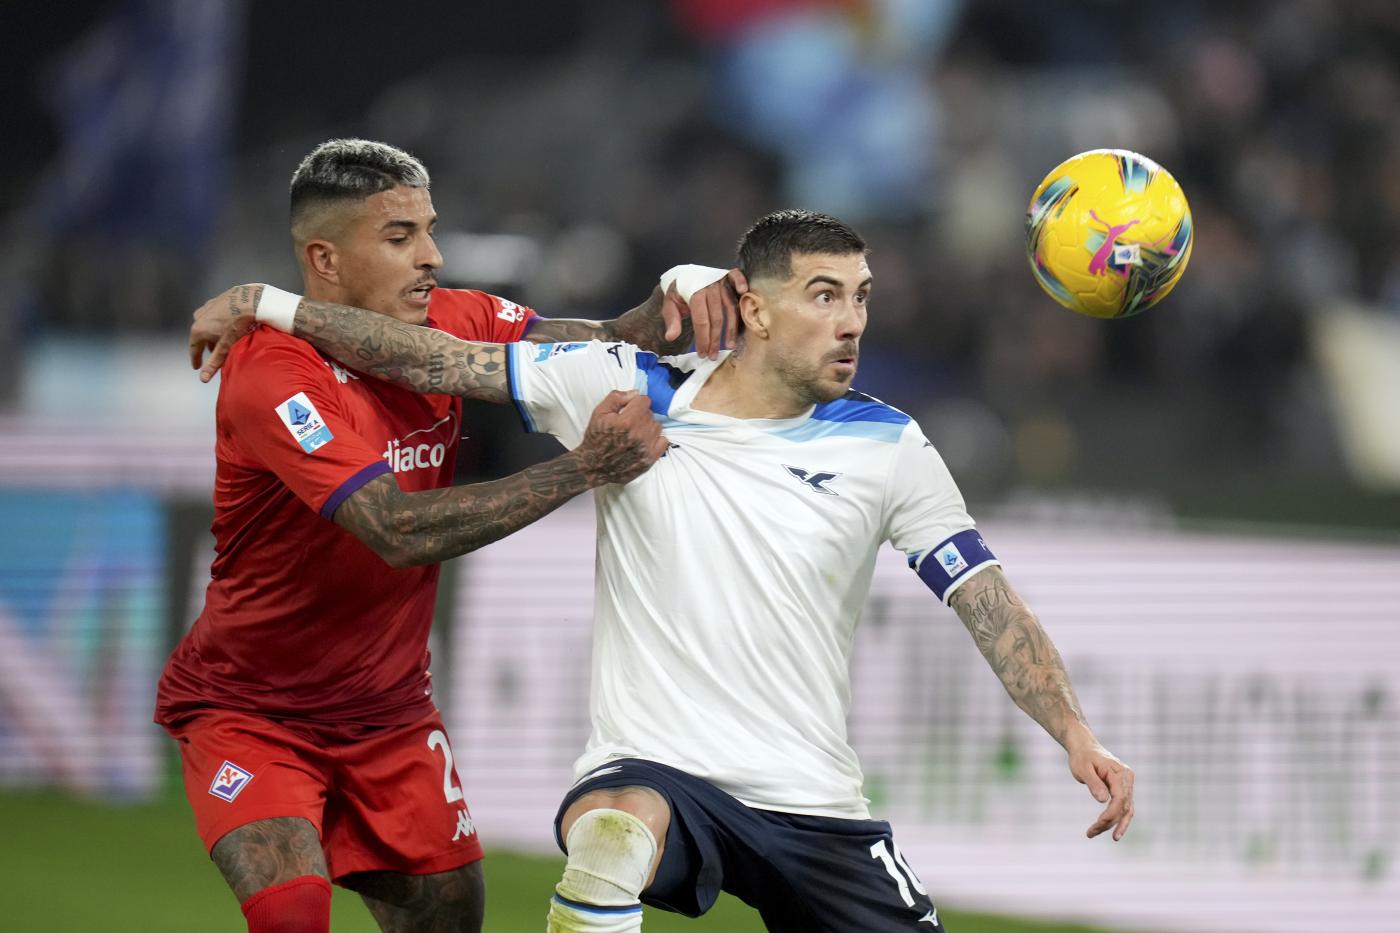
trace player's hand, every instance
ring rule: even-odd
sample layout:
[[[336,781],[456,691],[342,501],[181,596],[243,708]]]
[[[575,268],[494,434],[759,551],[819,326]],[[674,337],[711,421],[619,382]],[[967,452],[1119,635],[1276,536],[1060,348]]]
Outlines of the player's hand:
[[[1094,798],[1107,806],[1087,831],[1087,836],[1092,839],[1112,826],[1114,842],[1121,840],[1131,824],[1134,814],[1134,771],[1100,745],[1095,743],[1070,752],[1069,765],[1072,774],[1081,784],[1085,784]]]
[[[234,343],[254,328],[257,304],[263,290],[263,284],[247,284],[232,288],[211,299],[194,312],[189,341],[191,368],[198,369],[201,382],[208,383],[222,365]],[[203,358],[206,350],[212,351],[206,363]]]
[[[697,354],[714,359],[722,348],[733,348],[737,337],[738,311],[738,298],[749,289],[746,277],[738,268],[730,270],[724,278],[694,293],[688,305],[678,293],[674,283],[663,297],[662,311],[666,341],[673,341],[681,337],[685,318],[689,317],[692,321]]]
[[[665,453],[669,445],[650,409],[649,398],[632,391],[614,390],[594,410],[582,441],[575,452],[582,460],[585,472],[595,485],[614,483],[625,484],[643,473]]]

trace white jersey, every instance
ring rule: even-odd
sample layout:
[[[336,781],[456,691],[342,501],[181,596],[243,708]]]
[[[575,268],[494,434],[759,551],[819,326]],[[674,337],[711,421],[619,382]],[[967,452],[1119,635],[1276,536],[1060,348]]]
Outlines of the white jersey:
[[[580,443],[595,405],[612,389],[636,389],[647,394],[672,448],[647,472],[629,484],[597,489],[597,557],[591,699],[592,734],[575,770],[576,779],[612,759],[632,757],[660,762],[709,781],[750,807],[821,816],[867,818],[860,765],[846,737],[850,654],[880,544],[891,540],[944,600],[969,575],[994,564],[942,459],[909,416],[855,391],[790,420],[738,419],[691,408],[692,399],[719,363],[691,355],[662,359],[625,343],[510,344],[510,389],[528,429],[552,433],[571,449]]]

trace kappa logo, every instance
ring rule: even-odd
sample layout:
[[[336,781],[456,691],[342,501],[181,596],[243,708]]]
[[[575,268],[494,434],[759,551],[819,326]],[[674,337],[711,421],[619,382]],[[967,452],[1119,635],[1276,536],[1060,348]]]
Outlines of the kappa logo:
[[[339,384],[348,384],[349,380],[354,379],[358,381],[359,377],[353,372],[347,369],[336,361],[326,361],[328,366],[332,371]]]
[[[456,842],[470,837],[476,833],[476,828],[466,809],[457,810],[455,832],[451,841]]]
[[[208,793],[230,803],[243,791],[253,778],[254,774],[225,759],[209,788]]]
[[[833,496],[840,495],[834,490],[829,488],[827,484],[840,477],[842,473],[811,471],[801,468],[782,464],[785,471],[815,492],[824,495]]]

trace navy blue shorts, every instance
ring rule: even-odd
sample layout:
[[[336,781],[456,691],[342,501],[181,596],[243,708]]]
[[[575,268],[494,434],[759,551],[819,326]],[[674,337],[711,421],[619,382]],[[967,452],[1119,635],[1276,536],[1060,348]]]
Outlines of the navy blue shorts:
[[[564,850],[559,831],[564,812],[581,794],[603,789],[644,785],[665,797],[672,811],[663,856],[654,881],[640,896],[646,905],[695,917],[707,912],[722,889],[757,909],[768,930],[780,933],[915,931],[945,933],[932,901],[895,846],[888,822],[806,816],[750,808],[707,782],[670,767],[636,758],[607,762],[568,791],[555,818],[555,838]]]

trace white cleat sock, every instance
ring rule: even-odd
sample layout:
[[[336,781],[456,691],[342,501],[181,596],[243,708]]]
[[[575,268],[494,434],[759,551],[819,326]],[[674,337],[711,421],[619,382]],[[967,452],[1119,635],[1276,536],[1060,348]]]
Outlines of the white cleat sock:
[[[575,822],[567,837],[568,859],[564,873],[551,904],[547,925],[548,933],[628,933],[641,930],[642,912],[639,896],[649,875],[657,850],[657,843],[652,833],[640,819],[630,813],[613,809],[598,809],[587,812]]]

